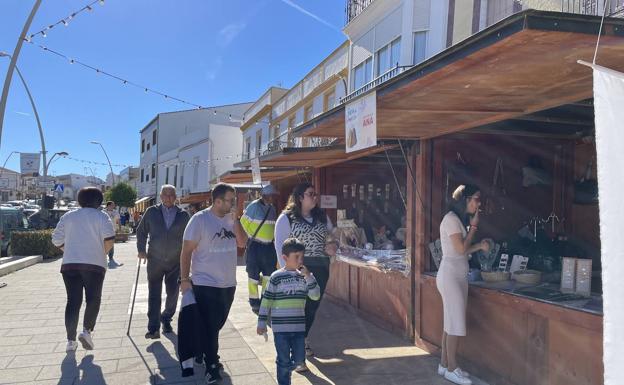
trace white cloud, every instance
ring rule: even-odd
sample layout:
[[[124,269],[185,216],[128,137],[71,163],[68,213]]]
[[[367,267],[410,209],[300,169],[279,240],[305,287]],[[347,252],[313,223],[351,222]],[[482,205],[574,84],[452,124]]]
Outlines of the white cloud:
[[[296,4],[290,0],[280,0],[284,3],[302,13],[312,18],[326,26],[332,29],[341,33],[343,32],[337,27],[327,21],[307,10]]]
[[[213,62],[207,70],[206,69],[205,76],[206,80],[211,81],[215,80],[219,71],[221,69],[223,62],[222,56],[217,56],[213,61]]]
[[[217,43],[222,46],[228,46],[246,27],[246,23],[242,22],[237,23],[233,23],[229,24],[220,30],[217,37]]]

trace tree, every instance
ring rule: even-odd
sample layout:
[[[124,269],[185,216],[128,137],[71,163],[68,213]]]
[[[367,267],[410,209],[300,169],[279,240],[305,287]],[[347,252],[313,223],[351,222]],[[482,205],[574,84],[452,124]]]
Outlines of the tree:
[[[124,182],[119,182],[111,188],[105,192],[105,201],[113,201],[117,206],[122,207],[126,207],[130,208],[133,207],[137,197],[137,193],[135,189],[130,185]]]

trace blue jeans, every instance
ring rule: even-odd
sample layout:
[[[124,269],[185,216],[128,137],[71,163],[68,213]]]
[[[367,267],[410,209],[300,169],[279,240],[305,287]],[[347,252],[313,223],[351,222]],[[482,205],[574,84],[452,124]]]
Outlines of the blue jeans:
[[[291,385],[291,373],[297,365],[302,364],[305,360],[305,332],[278,332],[274,334],[274,341],[277,353],[277,357],[276,361],[277,367],[277,379],[279,385]]]

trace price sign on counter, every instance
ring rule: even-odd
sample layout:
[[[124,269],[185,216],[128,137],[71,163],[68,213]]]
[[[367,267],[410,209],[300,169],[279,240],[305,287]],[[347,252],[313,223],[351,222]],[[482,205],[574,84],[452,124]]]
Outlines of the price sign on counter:
[[[320,198],[320,207],[324,209],[336,209],[337,207],[337,196],[335,195],[321,195]]]

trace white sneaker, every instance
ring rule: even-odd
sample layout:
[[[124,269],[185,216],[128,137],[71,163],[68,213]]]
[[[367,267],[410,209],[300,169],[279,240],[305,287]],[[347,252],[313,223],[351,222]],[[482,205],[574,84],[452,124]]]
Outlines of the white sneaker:
[[[456,384],[461,385],[471,385],[472,381],[468,378],[463,376],[457,367],[453,372],[447,370],[444,375],[444,378]]]
[[[66,347],[66,351],[67,353],[76,351],[78,346],[78,344],[76,341],[68,340],[67,343]]]
[[[94,348],[94,344],[92,338],[92,336],[90,332],[85,330],[79,334],[78,339],[81,343],[83,348],[87,350],[93,350]]]
[[[304,372],[309,371],[309,370],[305,362],[304,363],[297,365],[294,370],[295,372],[300,373]]]
[[[437,373],[438,371],[438,375],[443,376],[447,372],[447,368],[442,366],[441,363],[440,365],[439,363]],[[460,374],[464,377],[469,377],[469,373],[461,369],[462,368],[457,367],[456,370],[458,370]]]

